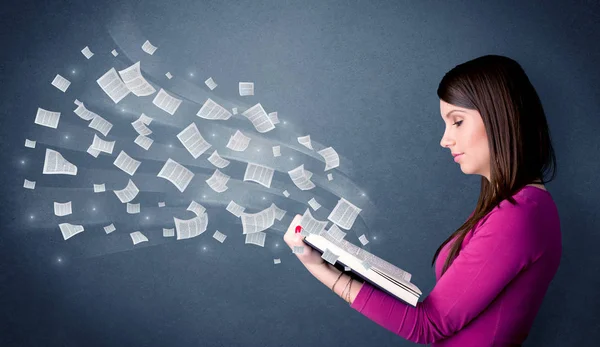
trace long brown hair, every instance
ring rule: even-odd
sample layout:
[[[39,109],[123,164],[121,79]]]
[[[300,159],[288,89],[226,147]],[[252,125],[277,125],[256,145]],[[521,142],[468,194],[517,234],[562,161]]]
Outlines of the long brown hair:
[[[507,199],[512,205],[517,204],[512,196],[526,185],[536,181],[543,184],[552,181],[556,174],[556,160],[544,111],[538,95],[522,67],[515,61],[507,57],[496,55],[487,55],[466,62],[455,67],[445,74],[440,83],[437,92],[439,98],[448,104],[479,111],[485,126],[490,153],[490,181],[482,175],[479,199],[473,213],[437,250],[432,261],[433,266],[441,249],[456,236],[442,269],[442,275],[446,271],[458,254],[464,238],[475,225],[503,200]],[[552,173],[548,181],[543,179],[545,175],[550,168]]]

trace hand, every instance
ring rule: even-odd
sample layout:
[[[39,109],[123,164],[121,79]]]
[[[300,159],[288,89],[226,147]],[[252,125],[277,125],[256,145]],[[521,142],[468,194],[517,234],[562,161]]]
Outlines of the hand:
[[[293,251],[293,246],[303,246],[304,248],[303,253],[294,253],[306,268],[312,268],[325,265],[325,260],[321,257],[321,253],[320,253],[309,246],[302,241],[305,238],[299,233],[295,233],[296,227],[300,225],[301,215],[296,215],[289,226],[288,229],[284,235],[284,240]]]

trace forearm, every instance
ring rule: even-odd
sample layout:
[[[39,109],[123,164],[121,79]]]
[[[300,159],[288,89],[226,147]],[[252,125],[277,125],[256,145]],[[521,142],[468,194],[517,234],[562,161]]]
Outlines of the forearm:
[[[334,292],[345,300],[349,289],[350,290],[349,299],[349,304],[351,305],[358,294],[363,284],[363,282],[347,274],[343,274],[335,285]],[[310,273],[330,289],[336,281],[342,271],[327,263],[320,265],[312,266],[306,266]],[[347,287],[347,285],[351,278],[353,279],[351,286]]]

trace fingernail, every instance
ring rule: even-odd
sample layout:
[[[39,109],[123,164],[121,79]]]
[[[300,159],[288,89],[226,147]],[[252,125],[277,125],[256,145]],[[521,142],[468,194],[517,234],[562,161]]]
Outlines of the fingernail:
[[[297,227],[296,225],[295,232],[296,233],[301,233],[302,229],[302,228],[299,224]]]

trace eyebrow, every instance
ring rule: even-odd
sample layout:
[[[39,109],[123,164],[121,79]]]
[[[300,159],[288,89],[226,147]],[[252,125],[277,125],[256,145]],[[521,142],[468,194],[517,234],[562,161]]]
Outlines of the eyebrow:
[[[455,112],[467,113],[465,111],[459,110],[453,110],[449,112],[445,115],[445,117],[443,118],[448,118],[450,115],[451,114]]]

